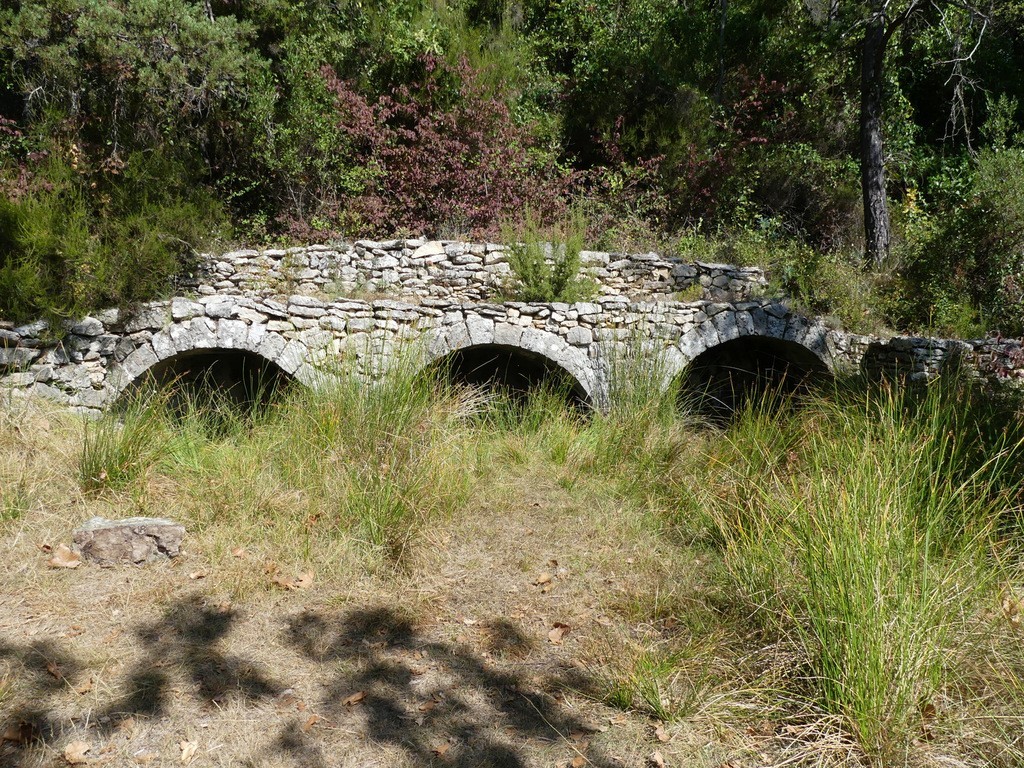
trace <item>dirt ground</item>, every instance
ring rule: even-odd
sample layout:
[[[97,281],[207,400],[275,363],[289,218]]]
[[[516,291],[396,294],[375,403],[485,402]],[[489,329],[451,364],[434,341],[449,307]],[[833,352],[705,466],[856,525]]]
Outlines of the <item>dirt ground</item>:
[[[230,533],[209,528],[187,534],[180,558],[141,567],[48,567],[53,547],[70,542],[71,529],[92,514],[129,516],[139,499],[80,500],[58,513],[38,508],[0,529],[4,568],[0,583],[0,765],[12,768],[90,764],[109,766],[603,766],[754,766],[768,762],[755,729],[727,725],[696,702],[696,716],[663,724],[643,713],[601,704],[609,678],[631,646],[657,644],[660,631],[636,605],[683,599],[700,577],[700,563],[680,558],[649,521],[600,494],[567,493],[554,478],[527,466],[480,491],[464,514],[422,530],[402,569],[368,565],[350,550],[327,554],[293,589],[297,566],[257,541],[230,542]],[[175,517],[175,509],[154,509],[151,496],[147,511]]]

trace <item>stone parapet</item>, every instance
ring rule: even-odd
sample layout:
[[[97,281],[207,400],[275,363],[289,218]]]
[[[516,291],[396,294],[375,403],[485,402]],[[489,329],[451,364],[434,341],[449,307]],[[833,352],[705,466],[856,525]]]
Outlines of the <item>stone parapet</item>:
[[[509,274],[508,250],[501,245],[395,240],[277,250],[239,251],[206,260],[200,273],[183,284],[177,297],[123,311],[112,308],[67,324],[55,334],[43,321],[21,325],[0,321],[0,396],[41,396],[85,412],[98,413],[141,377],[165,362],[202,353],[246,353],[273,364],[285,374],[311,386],[340,365],[352,365],[367,378],[378,376],[383,364],[402,348],[418,350],[423,364],[463,349],[492,346],[541,357],[567,371],[589,400],[600,407],[608,402],[612,360],[639,346],[662,357],[666,377],[674,377],[705,352],[742,338],[773,340],[767,349],[812,354],[824,368],[835,372],[898,373],[915,380],[932,378],[953,360],[990,379],[1024,386],[1024,349],[1021,342],[997,339],[966,341],[909,337],[880,338],[849,333],[792,309],[785,302],[757,297],[765,282],[761,270],[667,259],[654,254],[626,256],[590,251],[582,253],[584,266],[601,289],[592,301],[574,303],[527,303],[495,299]],[[733,346],[733,359],[745,359]]]
[[[202,295],[254,294],[264,296],[304,294],[331,297],[362,297],[387,296],[409,300],[431,298],[473,302],[499,300],[511,285],[512,273],[508,263],[509,247],[497,244],[415,240],[362,241],[282,249],[242,250],[204,257],[196,274],[181,281],[181,288]],[[594,251],[581,252],[582,271],[594,281],[598,296],[626,296],[633,299],[670,300],[685,297],[721,301],[744,301],[762,292],[766,284],[762,269],[682,260],[653,253],[631,255]]]

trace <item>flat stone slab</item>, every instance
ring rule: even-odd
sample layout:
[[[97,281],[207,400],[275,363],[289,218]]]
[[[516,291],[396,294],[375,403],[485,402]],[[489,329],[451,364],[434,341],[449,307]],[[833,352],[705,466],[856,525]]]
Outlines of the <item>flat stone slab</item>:
[[[73,532],[73,541],[84,559],[103,565],[122,564],[139,564],[162,556],[175,557],[179,554],[181,541],[185,532],[184,526],[169,519],[144,517],[134,517],[118,520],[110,520],[100,517],[95,517],[87,521]]]

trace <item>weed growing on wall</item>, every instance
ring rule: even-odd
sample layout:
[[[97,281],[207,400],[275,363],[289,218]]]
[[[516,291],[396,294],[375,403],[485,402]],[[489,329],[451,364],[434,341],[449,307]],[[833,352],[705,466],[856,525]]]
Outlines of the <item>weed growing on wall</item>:
[[[512,273],[512,280],[503,290],[509,300],[529,302],[576,302],[591,297],[596,289],[594,282],[586,276],[580,274],[582,264],[580,254],[583,248],[584,229],[578,220],[559,228],[542,228],[533,214],[528,211],[522,230],[509,238],[515,242],[509,250],[508,263]]]

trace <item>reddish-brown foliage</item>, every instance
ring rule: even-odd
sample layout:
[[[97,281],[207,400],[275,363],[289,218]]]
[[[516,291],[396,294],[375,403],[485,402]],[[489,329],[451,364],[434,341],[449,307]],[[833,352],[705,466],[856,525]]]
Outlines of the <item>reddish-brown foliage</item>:
[[[502,221],[518,218],[526,208],[546,220],[563,212],[570,174],[555,163],[554,155],[539,146],[529,126],[516,122],[503,100],[486,94],[475,71],[464,61],[454,66],[432,55],[422,58],[425,74],[421,81],[401,86],[372,102],[360,95],[351,82],[339,79],[328,66],[321,70],[335,99],[339,122],[353,160],[370,169],[364,191],[342,202],[343,207],[377,230],[435,233],[439,227],[468,234],[493,234]]]

